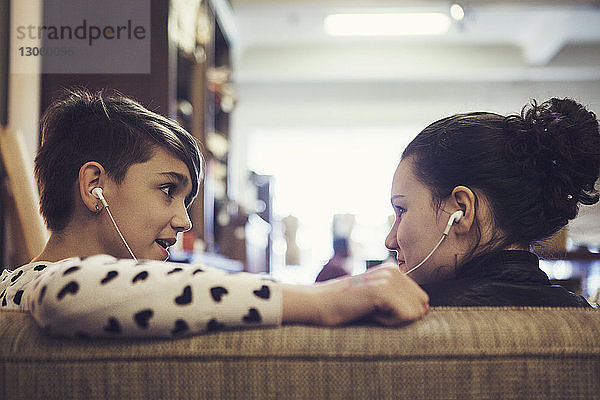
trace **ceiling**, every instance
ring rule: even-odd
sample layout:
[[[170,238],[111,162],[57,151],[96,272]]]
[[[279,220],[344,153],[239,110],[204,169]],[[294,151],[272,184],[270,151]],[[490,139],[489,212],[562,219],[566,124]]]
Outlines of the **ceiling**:
[[[227,34],[232,40],[234,76],[240,99],[236,109],[232,132],[238,142],[236,158],[240,172],[245,170],[245,134],[266,126],[397,126],[410,123],[419,126],[442,116],[477,109],[505,113],[514,112],[529,99],[560,95],[579,99],[593,110],[600,110],[600,1],[537,0],[523,1],[475,0],[458,2],[464,7],[465,17],[461,22],[455,22],[447,34],[440,36],[358,37],[328,37],[323,28],[324,17],[333,13],[400,12],[410,10],[449,11],[450,2],[427,0],[423,1],[289,0],[229,0],[210,0],[214,4],[227,4],[224,16]],[[577,242],[600,246],[600,206],[582,208],[582,215],[570,224],[570,236]]]
[[[426,11],[448,11],[451,3],[440,1],[352,1],[232,0],[233,27],[230,31],[234,44],[238,82],[377,81],[532,81],[583,81],[600,79],[600,1],[531,1],[515,2],[484,0],[459,2],[465,10],[465,19],[454,23],[447,34],[439,36],[361,37],[332,37],[323,30],[323,19],[331,13]]]

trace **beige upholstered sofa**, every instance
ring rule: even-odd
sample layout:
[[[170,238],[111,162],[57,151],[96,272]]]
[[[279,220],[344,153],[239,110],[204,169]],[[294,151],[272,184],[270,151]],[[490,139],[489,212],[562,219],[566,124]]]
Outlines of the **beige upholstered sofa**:
[[[0,312],[0,398],[4,400],[28,399],[365,399],[600,399],[600,310],[555,308],[434,308],[424,319],[400,328],[388,328],[362,325],[338,328],[291,326],[270,329],[222,332],[175,340],[72,340],[47,337],[35,325],[28,315],[14,312]]]

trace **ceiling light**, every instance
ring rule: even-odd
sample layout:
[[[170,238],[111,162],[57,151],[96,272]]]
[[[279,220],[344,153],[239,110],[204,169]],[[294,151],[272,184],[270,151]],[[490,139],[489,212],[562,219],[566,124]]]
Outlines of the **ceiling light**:
[[[460,5],[455,3],[451,5],[450,10],[450,15],[453,19],[457,21],[461,21],[464,17],[465,16],[464,9]]]
[[[451,23],[450,19],[447,14],[441,13],[385,13],[383,14],[336,14],[330,15],[325,18],[324,25],[326,32],[331,35],[337,36],[341,36],[406,35],[437,35],[446,33],[450,27]]]

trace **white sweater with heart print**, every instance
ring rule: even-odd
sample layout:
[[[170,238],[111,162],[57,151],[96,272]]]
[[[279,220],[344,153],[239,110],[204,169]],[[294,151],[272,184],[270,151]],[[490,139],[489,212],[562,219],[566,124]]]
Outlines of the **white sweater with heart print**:
[[[38,325],[52,335],[76,337],[177,337],[230,328],[266,326],[275,326],[281,324],[282,308],[282,293],[278,284],[261,276],[247,273],[229,273],[222,270],[199,265],[151,261],[119,260],[106,254],[85,258],[70,258],[55,263],[41,262],[30,263],[11,271],[5,270],[0,278],[0,310],[18,310],[31,313]]]

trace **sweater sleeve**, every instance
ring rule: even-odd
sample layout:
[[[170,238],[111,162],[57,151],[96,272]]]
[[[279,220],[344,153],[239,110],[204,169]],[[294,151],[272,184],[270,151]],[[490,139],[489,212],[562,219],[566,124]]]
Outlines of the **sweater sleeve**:
[[[152,261],[118,260],[110,256],[100,255],[82,260],[78,259],[56,264],[30,284],[25,291],[32,315],[39,326],[54,335],[80,337],[177,337],[229,328],[271,326],[281,324],[281,289],[278,284],[257,275],[246,273],[230,274],[223,270],[197,265],[167,263]]]

